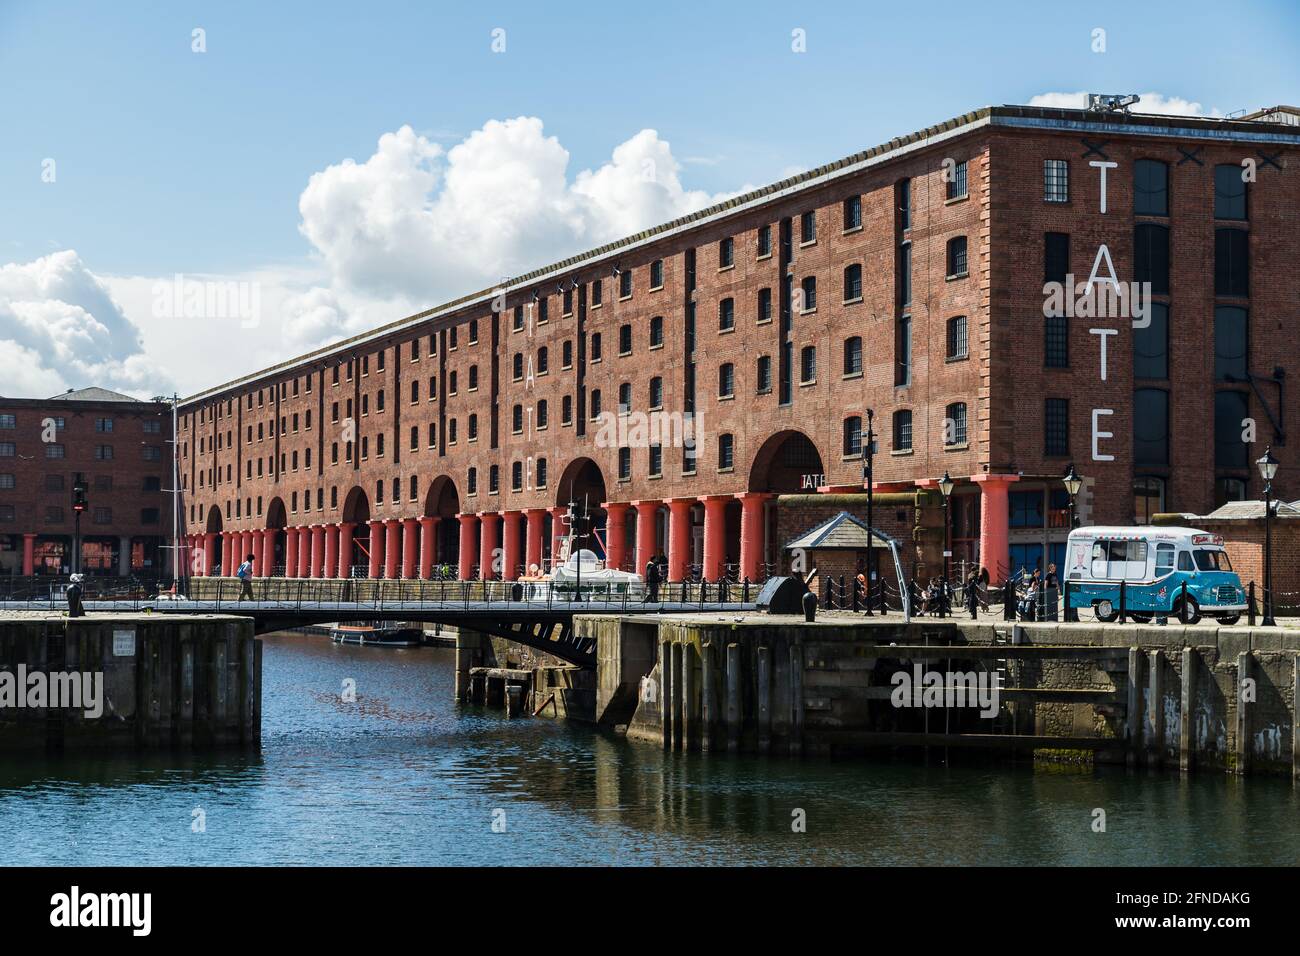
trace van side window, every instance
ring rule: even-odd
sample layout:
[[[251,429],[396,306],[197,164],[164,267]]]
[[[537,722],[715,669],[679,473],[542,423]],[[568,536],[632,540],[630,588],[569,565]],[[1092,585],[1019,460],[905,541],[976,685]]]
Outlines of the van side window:
[[[1106,578],[1106,567],[1107,557],[1106,542],[1098,541],[1093,544],[1091,555],[1091,576],[1096,579]]]
[[[1178,555],[1178,570],[1190,572],[1195,570],[1191,556],[1188,551],[1180,551]]]
[[[1174,545],[1166,543],[1157,544],[1156,567],[1156,575],[1161,576],[1173,571],[1175,562],[1175,549]]]

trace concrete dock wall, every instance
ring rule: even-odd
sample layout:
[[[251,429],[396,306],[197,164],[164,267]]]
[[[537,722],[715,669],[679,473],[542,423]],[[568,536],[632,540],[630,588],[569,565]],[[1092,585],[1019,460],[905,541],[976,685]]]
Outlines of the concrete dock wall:
[[[596,718],[668,749],[755,751],[793,754],[857,752],[882,747],[973,747],[1032,754],[1041,759],[1077,759],[1236,773],[1300,774],[1300,736],[1296,729],[1297,686],[1300,682],[1300,631],[1274,628],[982,623],[929,619],[912,623],[826,614],[810,625],[797,618],[754,615],[725,619],[707,615],[647,618],[592,615],[578,619],[578,631],[597,638]],[[915,665],[942,673],[981,672],[999,687],[996,717],[984,717],[969,709],[900,710],[891,703],[891,677]]]
[[[30,614],[0,620],[0,751],[112,748],[260,747],[261,695],[261,641],[254,637],[251,619],[210,615],[180,618],[140,614],[97,615],[72,619],[52,614]],[[99,684],[98,714],[89,713],[88,698],[71,707],[47,694],[42,706],[32,706],[36,686],[61,684],[66,691],[73,676]],[[4,695],[17,688],[23,700]],[[27,687],[16,688],[21,674]]]

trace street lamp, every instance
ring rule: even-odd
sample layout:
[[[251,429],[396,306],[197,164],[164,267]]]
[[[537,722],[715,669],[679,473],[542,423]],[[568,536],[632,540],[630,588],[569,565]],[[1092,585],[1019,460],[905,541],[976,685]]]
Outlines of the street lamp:
[[[1266,448],[1264,455],[1256,463],[1264,480],[1265,526],[1264,573],[1265,581],[1263,626],[1275,626],[1271,566],[1271,483],[1276,474],[1280,462],[1271,455],[1271,445]]]
[[[1077,474],[1071,461],[1067,472],[1062,480],[1069,497],[1069,531],[1075,528],[1077,520],[1076,499],[1084,480]],[[1064,617],[1067,622],[1074,622],[1078,620],[1077,610],[1071,605],[1068,578],[1063,578],[1064,586]],[[1068,545],[1068,530],[1067,532],[1067,549]]]
[[[1066,474],[1062,480],[1069,496],[1069,528],[1073,529],[1076,525],[1076,498],[1084,481],[1075,471],[1074,464],[1071,463]]]
[[[954,483],[946,469],[944,474],[937,482],[942,495],[944,514],[943,576],[941,598],[941,616],[947,616],[948,612],[949,576],[949,558],[950,550],[949,537],[950,533],[949,498],[953,490]]]

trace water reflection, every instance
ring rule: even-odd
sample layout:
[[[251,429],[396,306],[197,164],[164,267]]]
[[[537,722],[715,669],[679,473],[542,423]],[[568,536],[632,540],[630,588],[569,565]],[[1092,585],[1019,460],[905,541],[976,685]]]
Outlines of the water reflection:
[[[1287,781],[1101,772],[871,761],[827,761],[669,753],[576,725],[542,719],[507,721],[499,712],[457,708],[451,703],[455,669],[451,650],[338,647],[319,637],[274,635],[265,646],[263,754],[145,755],[10,759],[0,765],[0,825],[12,836],[0,850],[2,863],[107,864],[680,864],[1193,864],[1292,863],[1300,844],[1296,824],[1297,798]],[[1106,811],[1105,833],[1092,829],[1097,808]],[[791,828],[801,810],[807,832]],[[205,829],[193,832],[198,809]]]

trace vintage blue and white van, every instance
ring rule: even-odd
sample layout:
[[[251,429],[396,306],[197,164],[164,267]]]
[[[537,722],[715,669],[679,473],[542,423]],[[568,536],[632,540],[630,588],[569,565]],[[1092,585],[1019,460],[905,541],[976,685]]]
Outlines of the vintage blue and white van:
[[[1096,527],[1079,528],[1069,534],[1065,563],[1065,578],[1070,584],[1070,605],[1076,608],[1093,608],[1099,620],[1110,621],[1118,617],[1120,582],[1126,583],[1125,607],[1134,620],[1146,621],[1159,614],[1178,615],[1186,582],[1187,620],[1193,623],[1203,615],[1215,617],[1223,624],[1234,624],[1247,609],[1247,597],[1238,575],[1233,572],[1221,536],[1186,527]]]

